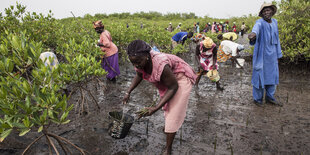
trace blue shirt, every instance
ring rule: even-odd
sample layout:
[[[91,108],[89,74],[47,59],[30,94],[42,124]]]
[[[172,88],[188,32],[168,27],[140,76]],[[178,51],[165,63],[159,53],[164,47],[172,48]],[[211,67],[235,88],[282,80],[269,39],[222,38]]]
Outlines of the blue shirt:
[[[187,36],[188,32],[179,32],[175,34],[172,38],[174,41],[179,42],[183,40],[186,40],[187,38]]]
[[[276,19],[272,19],[271,23],[266,22],[263,18],[257,20],[252,30],[256,35],[256,42],[250,42],[251,46],[255,44],[253,55],[253,68],[252,79],[251,81],[253,86],[257,88],[261,87],[264,88],[264,85],[275,85],[279,84],[279,78],[278,59],[282,57],[281,47],[280,44],[278,28]]]

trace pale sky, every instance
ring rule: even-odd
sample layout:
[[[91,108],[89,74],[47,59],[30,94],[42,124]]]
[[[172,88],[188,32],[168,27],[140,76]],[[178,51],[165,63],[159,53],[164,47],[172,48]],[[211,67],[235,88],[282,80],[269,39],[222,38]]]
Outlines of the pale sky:
[[[48,11],[52,9],[53,17],[59,19],[61,18],[72,17],[71,10],[76,16],[80,16],[82,17],[86,14],[94,15],[98,13],[106,13],[106,14],[127,12],[134,13],[142,11],[146,12],[153,11],[159,12],[164,14],[171,13],[188,13],[193,12],[197,16],[203,17],[206,15],[213,18],[221,18],[240,17],[244,15],[250,15],[248,14],[256,15],[258,14],[260,7],[264,2],[272,2],[272,0],[152,0],[154,1],[143,0],[74,0],[0,0],[0,11],[4,16],[4,9],[9,7],[11,5],[15,5],[17,1],[21,4],[26,6],[26,12],[33,12],[42,13],[47,16]]]

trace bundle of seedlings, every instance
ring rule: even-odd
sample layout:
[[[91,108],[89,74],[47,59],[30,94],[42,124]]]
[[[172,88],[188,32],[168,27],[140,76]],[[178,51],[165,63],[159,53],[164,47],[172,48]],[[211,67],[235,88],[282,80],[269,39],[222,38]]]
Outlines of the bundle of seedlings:
[[[148,111],[147,107],[145,107],[136,112],[134,113],[136,114],[140,117],[137,118],[139,119],[143,117],[147,115],[146,114],[148,113]],[[149,107],[154,107],[156,104],[158,100],[158,98],[156,98]]]

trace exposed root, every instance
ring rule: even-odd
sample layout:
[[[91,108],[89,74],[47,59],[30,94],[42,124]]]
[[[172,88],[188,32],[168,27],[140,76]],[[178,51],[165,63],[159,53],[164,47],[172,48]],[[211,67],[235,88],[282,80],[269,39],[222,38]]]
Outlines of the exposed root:
[[[59,155],[59,152],[56,147],[54,143],[51,139],[51,137],[55,139],[58,143],[62,149],[65,154],[67,155],[69,153],[72,155],[72,152],[66,147],[65,143],[70,145],[74,147],[77,150],[83,155],[85,155],[85,151],[72,143],[68,140],[62,137],[48,132],[43,130],[43,134],[41,135],[33,141],[33,142],[29,144],[23,152],[22,155],[25,155],[32,145],[34,144],[44,136],[46,137],[46,140],[48,144],[49,148],[49,154],[52,155],[53,153],[51,147],[55,151],[56,155]]]
[[[81,154],[85,155],[85,154],[84,150],[75,145],[68,140],[64,138],[54,134],[50,133],[48,133],[48,136],[50,136],[56,139],[58,139],[64,141],[68,144],[69,144],[78,150]]]
[[[41,135],[37,138],[31,143],[29,144],[23,152],[22,155],[23,155],[28,151],[30,147],[44,136],[44,134]]]

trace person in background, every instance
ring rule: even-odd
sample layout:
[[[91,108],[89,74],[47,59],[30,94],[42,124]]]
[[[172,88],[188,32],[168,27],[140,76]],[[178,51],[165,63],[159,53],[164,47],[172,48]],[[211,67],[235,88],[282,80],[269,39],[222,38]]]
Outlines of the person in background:
[[[212,25],[211,30],[212,33],[216,33],[216,23],[215,21]]]
[[[210,31],[211,33],[212,27],[211,23],[208,23],[208,31]]]
[[[217,34],[220,30],[218,29],[220,29],[218,21],[217,23],[216,21],[215,30]]]
[[[241,30],[240,28],[241,32],[241,37],[243,38],[244,33],[246,26],[244,21],[241,26]]]
[[[129,28],[129,24],[127,23],[126,27]]]
[[[239,63],[236,58],[239,54],[240,51],[244,50],[244,46],[240,44],[238,44],[229,40],[224,40],[223,42],[222,40],[218,50],[217,55],[217,62],[226,62],[230,57],[233,63],[232,64],[234,67],[234,63],[235,63],[240,66],[241,69],[243,69],[243,68]]]
[[[95,30],[99,35],[100,33],[100,38],[97,44],[97,46],[99,46],[104,53],[101,63],[103,69],[105,69],[108,73],[106,76],[106,77],[109,81],[116,82],[116,78],[120,73],[118,61],[118,49],[116,45],[112,42],[112,38],[110,32],[104,29],[104,26],[101,20],[97,21],[92,23]]]
[[[226,27],[225,32],[229,32],[229,21],[226,21]]]
[[[236,32],[236,24],[237,23],[233,22],[233,27],[232,28],[233,32],[237,33]]]
[[[202,31],[204,32],[208,32],[212,29],[209,29],[209,24],[211,23],[207,23],[205,26],[204,30]]]
[[[195,22],[193,28],[193,33],[197,33],[197,24]]]
[[[149,82],[156,86],[159,92],[160,98],[159,102],[153,107],[147,107],[147,113],[139,116],[140,117],[150,116],[162,108],[164,111],[165,122],[164,131],[166,135],[166,146],[164,150],[164,154],[171,155],[172,151],[172,146],[176,133],[182,125],[184,121],[185,117],[191,90],[194,83],[197,77],[193,69],[183,60],[175,55],[157,52],[153,51],[148,44],[141,40],[135,40],[128,45],[128,49],[127,51],[128,57],[132,64],[135,68],[136,74],[131,83],[131,84],[123,98],[123,104],[126,104],[128,102],[131,92],[140,84],[143,79]]]
[[[168,28],[166,29],[170,32],[174,31],[173,30],[172,23],[170,21]]]
[[[199,21],[198,23],[197,21],[196,28],[196,33],[200,33]]]
[[[175,28],[181,32],[181,25],[183,24],[179,23],[177,27]]]
[[[218,35],[217,38],[218,39],[221,41],[222,40],[229,40],[233,41],[237,40],[238,36],[236,33],[232,32],[226,32],[228,33],[220,34]]]
[[[221,21],[218,25],[219,29],[219,32],[222,32],[223,28],[222,22]]]
[[[207,31],[205,32],[209,32],[210,31],[211,33],[212,27],[212,26],[210,22],[208,24]]]
[[[277,105],[282,106],[282,104],[276,100],[274,96],[276,89],[276,87],[279,83],[279,76],[278,59],[282,57],[277,21],[271,17],[277,12],[277,7],[271,3],[264,3],[260,9],[259,15],[262,19],[258,19],[253,27],[252,32],[248,36],[251,45],[255,45],[253,53],[253,68],[252,77],[253,93],[254,103],[259,106],[262,106],[263,100],[264,92],[266,92],[265,99],[266,103],[269,103]]]
[[[187,41],[187,39],[192,37],[193,36],[193,32],[180,32],[176,33],[171,39],[172,43],[172,49],[173,49],[178,45],[176,44],[180,44],[180,42],[183,46],[186,39]]]
[[[141,23],[140,26],[141,29],[143,29],[143,23]]]
[[[225,33],[226,31],[226,23],[224,22],[225,23],[221,22],[223,23],[222,26],[222,33]]]
[[[199,43],[196,47],[196,59],[198,64],[200,64],[198,75],[195,85],[198,86],[201,76],[206,74],[210,71],[214,70],[218,70],[217,57],[217,49],[216,45],[211,38],[207,37],[204,40]],[[217,90],[224,90],[224,88],[220,86],[219,78],[216,82],[215,80],[216,84]]]

